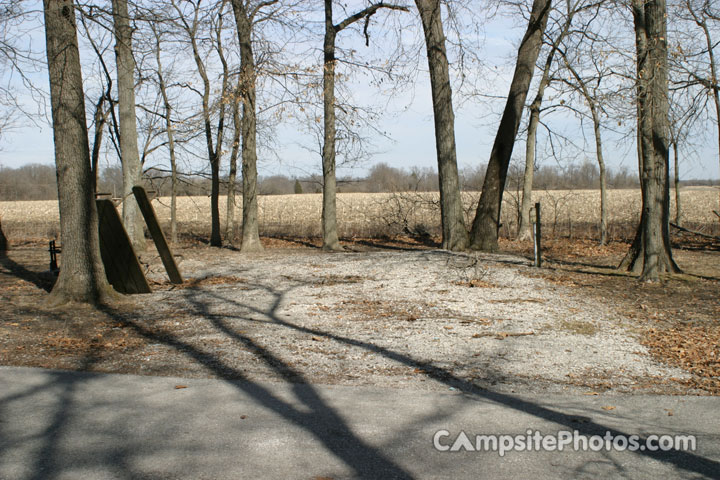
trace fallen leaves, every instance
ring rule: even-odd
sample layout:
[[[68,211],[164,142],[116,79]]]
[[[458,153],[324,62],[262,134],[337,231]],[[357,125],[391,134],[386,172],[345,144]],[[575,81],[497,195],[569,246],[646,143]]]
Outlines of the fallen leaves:
[[[720,394],[720,325],[677,325],[665,328],[647,328],[641,341],[649,349],[651,354],[659,359],[678,366],[698,377],[695,388],[709,389],[710,393]]]

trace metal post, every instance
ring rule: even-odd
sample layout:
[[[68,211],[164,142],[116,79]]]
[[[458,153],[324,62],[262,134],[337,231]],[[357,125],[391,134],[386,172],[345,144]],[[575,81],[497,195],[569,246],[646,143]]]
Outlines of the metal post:
[[[536,267],[541,267],[541,222],[540,203],[535,203],[535,221],[533,225],[534,249],[535,254],[534,265]]]

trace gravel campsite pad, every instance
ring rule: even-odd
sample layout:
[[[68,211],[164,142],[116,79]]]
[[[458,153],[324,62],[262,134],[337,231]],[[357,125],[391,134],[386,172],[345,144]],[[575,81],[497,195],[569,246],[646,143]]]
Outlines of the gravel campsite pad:
[[[38,307],[43,275],[17,280],[16,290],[3,292],[4,319],[0,325],[0,363],[86,370],[194,377],[243,378],[255,381],[291,381],[352,385],[363,384],[433,390],[474,386],[510,392],[571,392],[704,393],[691,385],[689,370],[659,362],[642,343],[635,319],[626,317],[613,301],[538,274],[527,259],[510,255],[456,254],[438,250],[371,250],[330,254],[311,248],[271,249],[250,256],[233,250],[201,248],[178,249],[179,266],[186,280],[183,285],[169,285],[160,260],[150,252],[143,257],[155,293],[135,296],[115,308],[96,311],[82,307],[48,312]],[[25,343],[17,339],[24,333]]]

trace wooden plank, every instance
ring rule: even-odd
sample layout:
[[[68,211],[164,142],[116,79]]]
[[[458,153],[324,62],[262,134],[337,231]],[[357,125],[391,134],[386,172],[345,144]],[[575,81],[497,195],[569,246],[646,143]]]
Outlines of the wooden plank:
[[[139,262],[113,203],[109,200],[96,200],[98,212],[101,256],[104,264],[109,283],[119,292],[125,294],[132,294],[151,293],[152,291],[145,277]]]
[[[183,280],[163,232],[160,226],[153,208],[144,189],[139,186],[134,186],[132,190],[142,213],[149,231],[153,239],[172,284],[182,284]]]

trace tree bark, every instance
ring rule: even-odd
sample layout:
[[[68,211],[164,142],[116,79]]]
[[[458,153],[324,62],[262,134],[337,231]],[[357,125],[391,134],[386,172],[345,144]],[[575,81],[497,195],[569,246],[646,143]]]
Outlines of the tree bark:
[[[530,212],[532,205],[532,187],[533,183],[536,158],[537,127],[539,123],[539,103],[535,104],[538,98],[536,97],[535,101],[531,104],[526,145],[525,168],[523,179],[522,201],[520,208],[520,220],[518,230],[518,240],[524,241],[532,238],[532,223],[530,217]]]
[[[48,300],[50,305],[58,305],[70,302],[104,303],[117,295],[107,281],[99,249],[98,218],[92,188],[92,175],[78,44],[76,30],[74,5],[72,0],[43,0],[46,42],[53,127],[62,246],[62,263],[60,273]]]
[[[343,249],[339,242],[337,230],[337,220],[336,197],[337,190],[336,169],[336,123],[335,100],[335,70],[336,60],[335,55],[337,34],[352,24],[364,18],[368,19],[382,8],[407,11],[406,7],[397,6],[380,2],[374,3],[362,10],[346,18],[337,24],[333,23],[333,0],[324,0],[325,24],[324,44],[323,83],[324,135],[322,153],[323,189],[322,227],[323,235],[323,250],[338,251]],[[370,39],[366,30],[366,42]]]
[[[642,216],[639,235],[641,247],[636,255],[642,255],[642,271],[640,277],[642,281],[658,281],[661,274],[668,272],[680,272],[672,257],[669,236],[669,140],[666,17],[666,0],[633,0],[633,13],[636,36],[637,58],[637,83],[639,110],[639,127],[642,159],[641,166]]]
[[[236,186],[237,166],[237,160],[240,152],[241,130],[241,123],[238,96],[239,86],[233,99],[233,120],[234,130],[232,148],[230,159],[227,194],[226,205],[226,240],[233,246],[237,233],[235,217]]]
[[[498,239],[502,201],[508,169],[522,114],[538,56],[542,45],[542,39],[547,23],[552,0],[534,0],[528,27],[519,47],[516,65],[507,100],[491,153],[480,199],[472,226],[471,237],[471,248],[484,251],[496,251],[498,247]]]
[[[241,124],[242,128],[242,150],[243,202],[243,229],[241,251],[246,253],[263,250],[259,235],[257,185],[257,161],[256,138],[257,134],[256,103],[256,77],[255,64],[252,43],[252,13],[247,8],[243,0],[231,0],[235,17],[239,43],[241,60],[240,69],[242,112]]]
[[[323,83],[324,139],[322,154],[323,188],[323,204],[322,213],[323,249],[334,251],[342,250],[337,233],[336,200],[336,153],[335,149],[336,133],[335,98],[335,42],[337,30],[333,22],[332,5],[332,0],[325,0],[325,25],[324,48]]]
[[[449,65],[446,51],[441,12],[441,4],[439,0],[415,0],[422,22],[426,46],[432,93],[436,146],[440,191],[441,220],[443,236],[442,247],[452,251],[467,250],[469,243],[468,231],[465,224],[457,164],[452,94],[449,76]]]
[[[598,162],[600,182],[600,207],[601,211],[600,220],[600,245],[606,245],[608,240],[607,237],[607,191],[606,168],[603,152],[600,120],[597,108],[593,103],[592,108],[593,124],[596,147],[596,157]]]
[[[112,0],[115,42],[115,50],[117,69],[118,101],[120,136],[120,148],[123,177],[123,209],[122,213],[124,226],[136,252],[146,250],[146,245],[143,227],[143,223],[138,206],[132,192],[132,187],[140,183],[142,168],[139,154],[135,105],[135,65],[132,48],[132,31],[130,26],[127,0]]]

